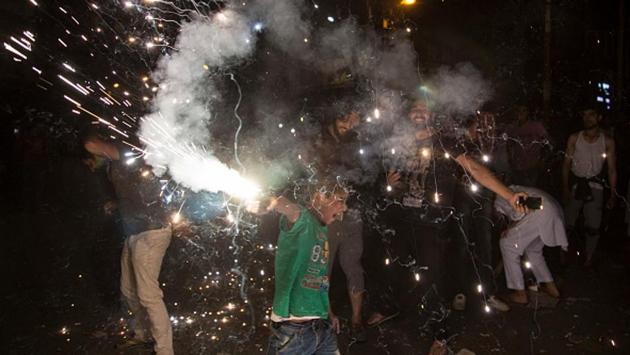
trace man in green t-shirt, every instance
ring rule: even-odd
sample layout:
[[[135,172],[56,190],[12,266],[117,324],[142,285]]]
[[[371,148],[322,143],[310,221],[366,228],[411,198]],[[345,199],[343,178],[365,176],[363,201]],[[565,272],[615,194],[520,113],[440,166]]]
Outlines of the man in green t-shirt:
[[[329,285],[327,270],[329,259],[329,250],[327,232],[327,226],[344,214],[346,208],[347,191],[337,183],[319,188],[313,195],[307,208],[282,197],[271,199],[266,208],[261,208],[260,202],[252,203],[248,208],[252,213],[263,214],[274,211],[281,213],[279,236],[275,260],[275,287],[272,314],[272,335],[270,339],[268,354],[339,354],[335,333],[339,332],[339,321],[330,311],[328,295]]]

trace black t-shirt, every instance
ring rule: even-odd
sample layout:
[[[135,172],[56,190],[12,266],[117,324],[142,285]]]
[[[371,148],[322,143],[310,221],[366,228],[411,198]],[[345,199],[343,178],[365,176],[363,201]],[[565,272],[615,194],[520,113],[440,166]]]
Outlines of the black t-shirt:
[[[143,163],[142,159],[137,159],[131,164],[127,164],[125,153],[129,151],[119,147],[120,160],[111,162],[109,173],[118,201],[118,205],[123,225],[124,231],[126,235],[132,235],[145,231],[164,227],[167,223],[166,213],[162,205],[161,198],[161,186],[158,178],[153,175],[150,168]]]
[[[462,154],[472,154],[474,148],[471,143],[462,137],[457,137],[453,135],[437,134],[423,140],[415,142],[415,147],[405,149],[408,153],[404,158],[404,162],[393,170],[398,170],[401,175],[401,186],[391,191],[386,192],[386,197],[393,198],[406,207],[418,207],[424,204],[429,204],[441,207],[453,206],[454,197],[457,186],[466,180],[464,177],[465,173],[464,169],[454,160]]]

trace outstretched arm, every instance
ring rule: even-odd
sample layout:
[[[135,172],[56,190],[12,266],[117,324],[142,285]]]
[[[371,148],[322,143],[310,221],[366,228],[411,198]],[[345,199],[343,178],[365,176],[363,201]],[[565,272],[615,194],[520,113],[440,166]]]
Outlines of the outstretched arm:
[[[120,155],[115,145],[108,142],[102,140],[96,137],[91,137],[86,139],[84,143],[84,148],[90,153],[97,156],[111,160],[120,160]]]
[[[494,174],[484,166],[476,161],[475,159],[469,157],[465,154],[461,154],[454,159],[472,176],[472,177],[482,185],[508,201],[513,208],[519,212],[526,213],[527,211],[526,207],[518,204],[519,197],[527,197],[527,194],[520,192],[514,192],[493,175]]]
[[[295,223],[299,217],[301,212],[300,206],[290,201],[284,197],[281,196],[276,198],[268,198],[263,201],[258,200],[250,202],[247,207],[248,211],[255,214],[262,215],[275,211],[285,216],[290,224]]]

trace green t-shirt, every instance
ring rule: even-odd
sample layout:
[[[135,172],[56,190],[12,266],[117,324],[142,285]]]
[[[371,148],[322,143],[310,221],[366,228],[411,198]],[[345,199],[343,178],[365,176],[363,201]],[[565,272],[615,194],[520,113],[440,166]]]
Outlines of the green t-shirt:
[[[329,254],[327,227],[323,226],[306,208],[300,206],[300,216],[289,230],[287,230],[287,219],[283,216],[280,220],[280,230],[275,259],[275,287],[273,305],[273,312],[283,318],[294,317],[316,317],[327,319],[329,305],[328,294],[329,284],[327,273]]]

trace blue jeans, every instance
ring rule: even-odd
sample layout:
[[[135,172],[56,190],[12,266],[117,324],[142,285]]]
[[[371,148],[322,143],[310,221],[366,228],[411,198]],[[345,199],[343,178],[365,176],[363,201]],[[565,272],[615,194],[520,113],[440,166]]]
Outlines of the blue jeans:
[[[315,320],[299,323],[284,322],[280,323],[272,323],[270,340],[267,355],[279,354],[290,354],[309,355],[313,354],[322,355],[336,355],[340,354],[337,345],[336,335],[329,321],[321,319],[315,319]]]

